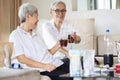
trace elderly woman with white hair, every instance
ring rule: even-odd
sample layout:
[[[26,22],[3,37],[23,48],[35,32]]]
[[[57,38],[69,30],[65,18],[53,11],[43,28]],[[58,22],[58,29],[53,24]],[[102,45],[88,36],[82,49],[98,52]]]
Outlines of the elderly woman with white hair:
[[[54,50],[52,50],[48,51],[47,47],[44,42],[40,34],[35,30],[38,20],[38,11],[36,7],[28,3],[25,3],[21,5],[19,9],[19,15],[18,13],[20,20],[20,25],[10,34],[9,41],[14,43],[13,48],[14,46],[13,51],[12,57],[11,60],[12,58],[12,63],[18,64],[19,63],[22,68],[25,68],[36,69],[40,71],[40,73],[44,72],[48,72],[49,73],[45,75],[52,76],[57,76],[57,80],[58,76],[65,73],[62,69],[63,68],[65,68],[63,62],[59,59],[53,57],[53,55],[52,55]],[[59,46],[54,48],[53,49],[59,48]],[[58,45],[60,45],[59,43]]]
[[[43,33],[42,34],[44,40],[49,50],[50,49],[51,49],[55,47],[57,42],[58,41],[63,37],[61,36],[65,37],[66,35],[69,36],[66,34],[70,34],[72,37],[74,41],[72,42],[77,43],[78,43],[82,40],[81,39],[79,35],[77,35],[77,33],[72,30],[74,30],[73,28],[73,24],[68,21],[64,20],[65,16],[67,9],[66,11],[66,6],[64,2],[60,0],[56,0],[51,4],[50,9],[50,13],[53,18],[53,19],[45,23],[42,28]],[[55,58],[56,57],[62,59],[66,57],[67,55],[68,57],[68,53],[67,50],[71,49],[71,44],[67,43],[69,44],[65,47],[61,47],[58,51],[57,49],[57,53],[53,54]]]
[[[69,39],[70,37],[66,39],[68,40],[67,42],[67,46],[62,46],[58,49],[57,49],[53,55],[53,56],[62,60],[66,66],[67,68],[63,71],[69,72],[69,61],[70,63],[68,56],[68,50],[70,50],[72,48],[71,43],[80,43],[81,39],[79,35],[78,36],[77,32],[73,31],[74,29],[73,24],[68,21],[64,20],[66,12],[67,12],[65,3],[63,1],[59,0],[55,0],[51,5],[50,8],[50,13],[53,18],[53,19],[45,23],[42,27],[42,35],[45,42],[49,50],[53,49],[55,47],[60,45],[56,45],[58,44],[56,43],[62,39],[62,37],[64,37],[68,36],[68,33],[71,37],[71,39],[74,41],[70,41],[70,39]]]
[[[66,6],[64,2],[60,0],[56,0],[51,4],[50,9],[50,13],[53,19],[51,20],[46,22],[42,27],[42,36],[46,44],[48,49],[49,49],[49,51],[53,50],[54,47],[59,46],[58,44],[58,40],[59,42],[62,38],[62,36],[71,35],[68,37],[68,45],[66,46],[62,46],[58,49],[56,49],[53,54],[54,57],[61,59],[64,63],[64,65],[68,68],[64,68],[65,73],[66,72],[69,72],[69,65],[70,61],[68,57],[68,49],[69,51],[72,47],[71,43],[75,43],[76,44],[80,43],[81,39],[79,35],[78,34],[77,30],[74,29],[74,24],[69,21],[65,20],[65,16],[67,11],[66,8]],[[99,64],[97,60],[95,58],[95,62],[98,64]],[[83,67],[83,61],[82,63],[82,69]],[[72,39],[74,41],[69,40]],[[72,37],[70,39],[70,36]]]

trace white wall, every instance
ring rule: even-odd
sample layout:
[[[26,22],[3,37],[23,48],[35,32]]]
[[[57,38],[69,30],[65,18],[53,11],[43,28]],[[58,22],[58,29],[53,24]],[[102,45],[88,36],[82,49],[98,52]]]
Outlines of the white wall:
[[[50,4],[52,1],[55,1],[53,0],[22,0],[22,3],[28,2],[34,5],[38,8],[39,13],[39,17],[42,18],[48,18],[46,19],[50,18],[49,10]]]
[[[104,34],[105,33],[105,29],[108,28],[111,30],[111,34],[120,34],[120,10],[93,10],[91,11],[73,11],[67,14],[66,17],[67,18],[77,18],[75,19],[80,18],[95,18],[95,33],[98,34]]]
[[[66,18],[95,18],[95,33],[98,34],[104,34],[104,32],[106,28],[110,28],[111,29],[111,33],[114,34],[120,34],[120,10],[100,10],[84,11],[71,11],[72,9],[71,0],[63,0],[67,5],[67,9],[68,11],[66,15]],[[52,1],[55,1],[53,0],[22,0],[23,4],[25,2],[29,2],[36,6],[37,7],[39,11],[39,15],[40,19],[51,19],[51,17],[49,13],[49,7]]]
[[[50,4],[55,0],[22,0],[22,3],[28,2],[34,5],[38,8],[39,14],[39,18],[42,19],[40,18],[45,19],[51,19],[51,17],[49,13],[50,8]],[[66,6],[68,11],[71,11],[72,10],[71,1],[72,0],[61,0],[65,2]]]

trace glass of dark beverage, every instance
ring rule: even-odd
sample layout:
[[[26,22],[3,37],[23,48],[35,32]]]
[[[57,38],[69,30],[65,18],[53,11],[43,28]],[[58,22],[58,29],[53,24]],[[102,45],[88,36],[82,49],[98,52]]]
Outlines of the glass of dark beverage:
[[[70,43],[74,43],[74,39],[69,33],[68,38],[68,42]]]
[[[62,39],[60,40],[60,44],[62,47],[66,47],[68,43],[68,40],[66,39]]]

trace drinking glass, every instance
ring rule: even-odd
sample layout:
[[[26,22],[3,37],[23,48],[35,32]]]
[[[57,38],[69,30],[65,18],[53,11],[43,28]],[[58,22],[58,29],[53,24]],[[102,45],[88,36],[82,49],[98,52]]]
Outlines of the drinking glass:
[[[60,45],[63,47],[67,47],[68,43],[68,36],[67,38],[68,33],[67,32],[62,30],[60,38]]]
[[[68,43],[68,40],[66,39],[60,39],[60,44],[62,47],[66,47]]]

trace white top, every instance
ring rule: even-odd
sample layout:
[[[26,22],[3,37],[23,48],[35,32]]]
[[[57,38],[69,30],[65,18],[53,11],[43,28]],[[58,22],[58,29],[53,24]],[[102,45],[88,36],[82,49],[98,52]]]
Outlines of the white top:
[[[35,31],[36,30],[32,31],[32,36],[28,33],[18,26],[18,28],[12,32],[10,36],[9,41],[14,43],[14,47],[12,57],[12,63],[19,63],[21,64],[23,68],[28,68],[41,70],[39,71],[41,72],[46,70],[39,68],[33,68],[26,66],[28,65],[22,64],[16,59],[16,57],[21,55],[24,54],[25,54],[25,56],[36,61],[44,63],[49,63],[53,64],[57,67],[63,64],[64,63],[60,60],[56,58],[54,58],[52,54],[48,52],[47,47],[44,42],[40,34],[39,34]]]
[[[42,35],[45,42],[49,50],[50,49],[57,43],[58,39],[59,40],[63,37],[64,37],[68,38],[68,34],[71,34],[73,31],[73,24],[68,22],[69,21],[64,21],[61,25],[60,32],[58,31],[54,24],[54,20],[52,18],[52,20],[45,23],[42,27]],[[54,55],[54,57],[56,57],[62,59],[66,56],[64,54],[59,52],[58,50]],[[67,50],[71,49],[71,44],[68,44],[68,46],[64,48],[68,49]]]

